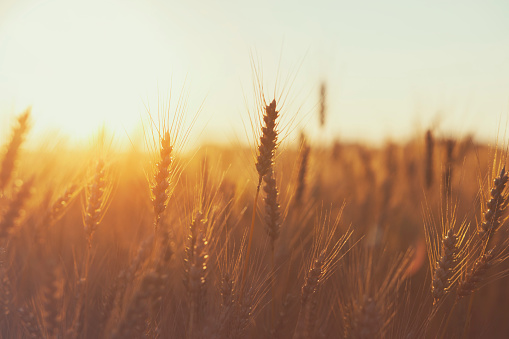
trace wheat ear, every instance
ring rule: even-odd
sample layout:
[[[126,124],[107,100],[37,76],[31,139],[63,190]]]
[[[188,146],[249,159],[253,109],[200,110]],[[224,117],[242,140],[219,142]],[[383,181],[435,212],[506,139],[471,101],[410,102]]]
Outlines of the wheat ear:
[[[448,290],[451,278],[456,261],[456,257],[458,252],[457,242],[458,242],[457,236],[450,228],[442,241],[442,254],[436,265],[432,281],[432,293],[434,300],[434,305],[445,295]]]
[[[313,265],[309,270],[306,275],[305,283],[302,288],[301,307],[294,335],[294,339],[301,339],[310,338],[313,332],[316,314],[317,301],[316,298],[316,292],[323,275],[323,269],[325,262],[325,251],[322,251],[320,255],[313,261]]]
[[[246,255],[244,262],[244,267],[241,282],[239,300],[243,301],[243,294],[249,261],[253,235],[255,218],[256,216],[257,201],[263,177],[268,173],[272,166],[277,144],[277,139],[278,135],[277,128],[277,120],[279,111],[276,110],[276,102],[274,99],[270,104],[265,107],[265,113],[263,116],[264,125],[262,127],[262,133],[258,147],[258,153],[256,167],[259,177],[254,200],[252,216],[247,246]]]
[[[206,277],[208,256],[207,251],[207,247],[208,243],[203,232],[199,232],[193,250],[194,254],[189,273],[188,290],[191,304],[190,307],[191,309],[189,323],[189,333],[191,338],[195,337],[200,338],[202,335],[202,330],[203,316],[205,312],[206,300]]]
[[[3,191],[7,186],[11,178],[14,169],[19,148],[24,140],[27,131],[29,127],[29,119],[31,110],[29,107],[25,112],[18,116],[17,120],[17,124],[12,130],[12,136],[1,164],[0,173],[0,191]]]
[[[464,277],[459,283],[457,291],[457,295],[458,299],[469,295],[473,293],[479,286],[479,285],[484,279],[488,269],[492,266],[495,257],[493,248],[479,257],[474,263],[472,268]]]
[[[104,214],[108,195],[105,171],[105,165],[102,160],[98,160],[96,166],[93,180],[90,183],[86,192],[86,205],[83,218],[84,228],[88,246],[90,249],[93,236]]]
[[[0,222],[0,240],[7,238],[12,229],[15,227],[18,220],[22,212],[23,207],[30,196],[32,185],[33,180],[31,179],[21,184],[21,185],[13,198],[9,203],[8,207]]]
[[[154,209],[155,221],[154,225],[156,233],[160,225],[161,217],[166,208],[169,197],[169,192],[168,192],[170,181],[170,168],[173,161],[172,152],[173,154],[173,147],[171,143],[170,133],[167,130],[161,139],[160,154],[160,158],[156,165],[156,172],[154,176],[154,183],[151,188],[153,209]]]
[[[206,289],[206,276],[208,257],[208,242],[205,236],[205,221],[201,212],[197,212],[191,223],[189,230],[188,243],[185,250],[186,257],[184,262],[185,266],[185,277],[184,284],[187,290],[190,303],[189,334],[190,339],[201,335],[201,324],[202,324],[205,305]]]
[[[484,220],[478,228],[478,235],[483,239],[488,239],[492,233],[496,231],[501,224],[501,218],[509,202],[505,188],[509,178],[504,165],[499,174],[494,180],[493,186],[490,191],[491,198],[487,203],[486,210],[483,214],[483,218]]]

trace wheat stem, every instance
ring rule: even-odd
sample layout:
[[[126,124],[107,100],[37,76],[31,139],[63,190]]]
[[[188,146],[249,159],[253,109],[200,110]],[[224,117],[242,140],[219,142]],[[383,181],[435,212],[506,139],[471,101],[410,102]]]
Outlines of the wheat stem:
[[[240,292],[239,297],[239,301],[242,301],[243,294],[245,286],[246,278],[248,267],[250,253],[251,249],[254,226],[256,214],[257,201],[258,199],[260,188],[261,180],[260,180],[255,194],[251,224],[249,234],[247,249],[246,253],[246,257],[244,260],[244,265],[241,282]]]

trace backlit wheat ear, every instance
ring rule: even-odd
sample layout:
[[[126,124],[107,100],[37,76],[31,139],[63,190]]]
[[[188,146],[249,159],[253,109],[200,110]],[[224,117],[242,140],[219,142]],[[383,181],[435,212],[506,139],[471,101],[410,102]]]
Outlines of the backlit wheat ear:
[[[479,288],[479,284],[486,278],[486,274],[488,270],[493,264],[495,256],[493,252],[494,250],[493,248],[485,253],[474,262],[473,266],[469,272],[460,281],[458,286],[457,293],[458,298],[462,298],[471,294],[477,289]]]
[[[66,189],[64,193],[54,201],[50,208],[48,212],[47,218],[49,219],[48,222],[50,225],[56,222],[65,212],[76,195],[78,191],[78,185],[72,185]]]
[[[301,307],[296,328],[295,327],[294,339],[298,339],[311,338],[314,331],[316,317],[317,299],[316,292],[320,283],[323,278],[325,261],[325,252],[323,251],[313,262],[312,266],[306,274],[305,282],[302,288],[301,303]]]
[[[203,319],[205,314],[206,298],[206,277],[208,258],[208,242],[205,236],[206,232],[206,220],[201,212],[197,212],[190,225],[188,239],[185,251],[186,256],[185,261],[185,275],[184,284],[187,290],[190,304],[190,312],[188,332],[190,338],[201,337],[202,333]]]
[[[231,277],[229,272],[225,272],[222,276],[220,284],[221,301],[221,305],[219,317],[217,334],[216,338],[222,338],[227,336],[231,328],[231,319],[233,319],[233,313],[235,312],[236,304],[233,292],[233,288],[234,282]]]
[[[42,222],[35,232],[34,237],[35,241],[40,245],[44,244],[44,239],[46,235],[47,230],[57,222],[65,213],[69,207],[71,203],[79,191],[77,185],[71,185],[65,192],[52,203],[48,209],[44,217]]]
[[[195,248],[196,243],[198,235],[201,231],[200,227],[202,226],[203,220],[203,213],[199,211],[196,212],[190,225],[185,250],[184,266],[185,272],[184,285],[189,289],[190,279],[190,274],[191,268],[194,262]]]
[[[276,148],[278,136],[277,125],[278,112],[276,109],[276,102],[274,99],[265,109],[265,113],[263,117],[264,124],[262,127],[262,134],[260,137],[260,142],[258,146],[258,153],[256,165],[256,168],[259,175],[259,181],[258,186],[260,186],[262,179],[269,171],[272,166]]]
[[[432,294],[434,299],[434,303],[437,303],[445,294],[448,290],[450,284],[450,280],[453,273],[452,271],[456,263],[456,257],[458,253],[458,240],[452,229],[449,229],[446,236],[442,240],[442,249],[441,256],[436,265],[432,280]]]
[[[305,280],[301,290],[301,305],[293,338],[297,339],[314,337],[317,317],[319,308],[317,292],[328,278],[332,275],[339,261],[344,255],[341,251],[353,233],[349,228],[342,236],[338,238],[336,232],[341,214],[341,211],[333,222],[331,221],[330,212],[320,217],[315,229],[316,232],[312,249],[312,262],[310,263],[305,276]]]
[[[473,241],[469,231],[469,223],[464,219],[458,226],[456,217],[457,205],[449,202],[445,202],[445,206],[441,206],[441,216],[439,224],[434,219],[431,210],[425,213],[424,227],[430,270],[432,276],[431,293],[433,297],[433,312],[438,310],[441,305],[444,298],[458,281],[461,271],[467,261]]]
[[[233,316],[233,323],[231,327],[230,338],[241,338],[246,336],[246,330],[252,318],[255,307],[256,299],[256,293],[251,287],[243,296],[242,300],[236,304],[235,310]]]
[[[478,228],[478,234],[482,239],[486,239],[500,227],[502,221],[501,219],[506,209],[509,202],[508,195],[505,190],[509,177],[504,165],[499,174],[494,180],[493,186],[490,191],[491,199],[487,202],[485,211],[483,214],[483,221]]]
[[[221,306],[224,308],[228,308],[234,301],[232,294],[233,290],[233,282],[228,272],[226,272],[222,277],[220,286],[221,300]]]
[[[274,99],[270,105],[265,106],[265,112],[263,116],[264,125],[262,127],[262,133],[258,147],[258,154],[256,164],[256,168],[259,176],[253,207],[252,217],[247,246],[246,255],[244,261],[244,266],[241,283],[239,298],[242,301],[249,260],[253,235],[255,219],[256,215],[257,201],[263,177],[271,170],[275,153],[277,146],[278,131],[277,130],[277,120],[279,111],[276,110],[276,102]]]
[[[91,246],[93,236],[105,213],[109,201],[108,199],[111,192],[111,185],[107,180],[104,160],[98,160],[96,165],[93,179],[89,184],[86,190],[86,204],[84,208],[83,223],[88,246]]]
[[[156,165],[156,172],[154,175],[154,181],[151,189],[152,195],[152,201],[155,218],[155,222],[154,226],[157,232],[159,226],[161,217],[166,208],[169,197],[170,174],[170,170],[173,160],[172,154],[173,150],[169,131],[166,131],[161,139],[161,143],[159,151],[160,157]]]
[[[12,136],[10,141],[7,147],[6,152],[2,161],[0,171],[0,191],[4,191],[12,176],[13,171],[15,166],[16,160],[20,146],[24,140],[26,133],[29,127],[29,120],[31,109],[29,108],[17,118],[17,124],[12,130]]]
[[[2,216],[0,223],[0,240],[7,238],[9,234],[15,227],[22,212],[23,208],[30,196],[32,185],[33,180],[31,179],[22,184],[18,189],[11,201],[10,201],[6,211]]]
[[[204,318],[206,303],[206,275],[208,258],[207,249],[208,243],[203,234],[203,232],[200,232],[197,237],[193,252],[194,252],[193,261],[190,266],[188,286],[188,291],[190,298],[190,308],[189,333],[191,338],[195,337],[199,338],[202,337],[203,318]]]

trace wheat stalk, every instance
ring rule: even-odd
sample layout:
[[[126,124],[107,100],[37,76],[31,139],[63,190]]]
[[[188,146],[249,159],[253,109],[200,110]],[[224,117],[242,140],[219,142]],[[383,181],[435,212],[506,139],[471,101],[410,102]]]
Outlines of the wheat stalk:
[[[12,136],[1,164],[0,171],[0,191],[4,191],[12,176],[16,161],[19,149],[24,139],[29,127],[29,119],[31,110],[29,107],[26,111],[17,117],[17,124],[12,130]]]
[[[246,277],[247,273],[252,242],[258,197],[263,177],[269,172],[272,166],[277,144],[278,131],[277,130],[277,120],[279,111],[276,110],[276,102],[274,99],[270,104],[265,107],[265,113],[263,116],[264,125],[262,127],[262,133],[260,137],[260,141],[258,147],[258,154],[255,166],[257,170],[259,178],[255,195],[251,223],[247,245],[246,255],[244,261],[244,266],[241,283],[239,298],[239,300],[242,300]]]
[[[443,174],[444,195],[448,201],[452,194],[452,189],[453,167],[453,153],[455,144],[455,140],[451,138],[445,141],[446,153],[445,158],[445,162]]]
[[[428,189],[432,187],[433,183],[433,161],[434,141],[433,134],[431,130],[426,131],[425,142],[426,155],[425,160],[425,180],[426,186]]]
[[[325,82],[322,82],[320,86],[320,96],[319,105],[320,103],[319,110],[319,120],[320,126],[322,130],[325,125],[326,112],[327,110],[326,103],[326,99],[327,87]]]
[[[49,338],[57,338],[60,331],[63,320],[62,308],[63,300],[63,283],[60,278],[59,269],[55,262],[50,261],[46,270],[47,277],[46,287],[44,293],[44,316],[45,328]]]
[[[299,164],[297,176],[297,187],[295,193],[294,200],[296,205],[300,205],[306,188],[306,176],[308,167],[308,163],[310,148],[305,138],[302,139],[300,150],[299,159],[298,165]]]

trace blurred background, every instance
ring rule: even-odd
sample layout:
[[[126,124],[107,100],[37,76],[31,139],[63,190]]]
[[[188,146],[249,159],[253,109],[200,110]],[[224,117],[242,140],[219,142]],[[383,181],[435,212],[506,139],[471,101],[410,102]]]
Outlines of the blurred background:
[[[404,141],[417,133],[430,127],[446,135],[463,135],[472,133],[477,140],[494,141],[500,125],[505,126],[508,110],[509,84],[509,3],[505,1],[426,1],[312,1],[135,1],[1,0],[0,5],[0,131],[7,135],[14,115],[31,105],[33,117],[32,141],[48,133],[65,135],[70,142],[86,141],[101,125],[114,132],[117,145],[127,145],[140,134],[140,123],[149,108],[152,114],[172,97],[172,109],[183,88],[190,118],[201,111],[189,146],[196,146],[203,142],[229,144],[246,139],[243,125],[249,125],[247,110],[256,106],[253,88],[253,63],[262,76],[268,99],[272,99],[273,93],[286,94],[285,114],[298,115],[297,122],[312,139],[327,144],[334,140],[378,143],[385,140]],[[326,83],[327,121],[322,131],[319,127],[320,85]]]

